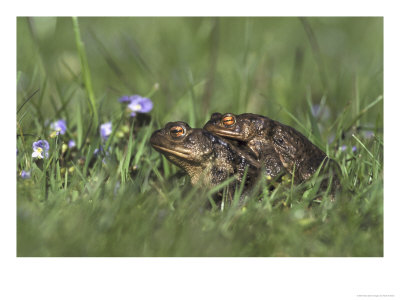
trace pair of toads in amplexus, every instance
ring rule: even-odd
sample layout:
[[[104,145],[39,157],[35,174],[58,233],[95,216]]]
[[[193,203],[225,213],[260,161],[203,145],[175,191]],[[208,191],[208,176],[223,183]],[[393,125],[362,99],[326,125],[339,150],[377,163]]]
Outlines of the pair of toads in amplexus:
[[[289,177],[294,184],[298,184],[309,179],[317,172],[320,179],[320,190],[336,190],[339,186],[339,180],[337,174],[340,169],[337,163],[331,159],[320,149],[296,129],[264,116],[248,113],[236,115],[231,113],[213,113],[209,121],[202,128],[191,128],[187,123],[179,121],[167,123],[164,128],[155,131],[150,138],[151,145],[171,162],[181,168],[188,174],[193,185],[201,185],[211,188],[232,177],[234,178],[228,189],[231,195],[244,180],[244,191],[250,190],[258,180],[264,180],[272,186]]]

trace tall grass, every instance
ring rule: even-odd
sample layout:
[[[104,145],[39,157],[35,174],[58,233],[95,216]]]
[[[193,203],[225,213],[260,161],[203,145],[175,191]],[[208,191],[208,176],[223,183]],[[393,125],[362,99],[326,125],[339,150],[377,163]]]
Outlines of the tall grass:
[[[382,18],[57,18],[17,18],[17,108],[17,256],[383,256],[383,145]],[[297,128],[340,164],[342,190],[333,198],[327,193],[318,193],[318,177],[297,187],[285,182],[271,192],[262,184],[241,204],[237,200],[221,209],[212,203],[211,191],[191,186],[186,175],[151,148],[148,142],[151,133],[169,121],[185,120],[193,127],[201,127],[215,111],[237,113],[250,112],[262,114]],[[148,114],[130,118],[118,98],[132,93],[152,98],[154,109]],[[38,139],[47,139],[50,143],[49,159],[37,161],[31,158],[31,144]],[[67,121],[68,133],[51,138],[50,123],[62,117]],[[114,127],[112,133],[105,142],[100,138],[99,125],[110,121]],[[31,179],[22,179],[19,175],[22,170],[31,170]],[[71,138],[76,141],[76,148],[64,147]]]

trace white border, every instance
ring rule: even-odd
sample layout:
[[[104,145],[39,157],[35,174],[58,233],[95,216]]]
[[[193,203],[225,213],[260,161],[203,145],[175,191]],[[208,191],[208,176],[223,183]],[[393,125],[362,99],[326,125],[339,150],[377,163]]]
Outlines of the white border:
[[[139,1],[86,2],[73,0],[68,2],[46,1],[20,1],[3,6],[1,20],[1,57],[3,61],[1,75],[3,105],[1,122],[3,147],[1,154],[1,181],[2,185],[1,210],[1,289],[2,299],[147,299],[165,298],[186,299],[361,299],[357,294],[395,294],[395,300],[400,297],[397,278],[399,267],[398,218],[399,212],[398,180],[399,100],[399,60],[400,50],[398,40],[399,17],[396,2],[360,1],[261,1]],[[260,16],[329,16],[384,16],[385,36],[385,236],[385,258],[284,258],[204,258],[152,258],[145,259],[125,258],[121,259],[49,258],[28,259],[15,257],[15,161],[8,157],[15,157],[14,147],[9,147],[9,141],[15,141],[15,133],[12,129],[15,123],[15,105],[16,17],[25,15],[113,15],[117,16],[136,15],[154,16],[163,15],[204,16],[208,15],[225,16],[235,15]]]

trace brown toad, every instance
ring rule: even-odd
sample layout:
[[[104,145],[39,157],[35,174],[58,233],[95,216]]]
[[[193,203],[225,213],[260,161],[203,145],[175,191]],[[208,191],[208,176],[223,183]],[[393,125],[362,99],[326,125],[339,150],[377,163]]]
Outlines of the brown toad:
[[[243,179],[246,168],[247,174],[245,183],[245,190],[253,185],[259,174],[260,164],[246,152],[242,151],[224,139],[205,130],[196,128],[191,128],[187,123],[181,122],[169,122],[161,129],[155,131],[152,135],[150,140],[151,146],[164,155],[170,161],[174,164],[182,168],[189,176],[192,184],[200,184],[208,187],[212,187],[221,183],[230,177],[235,177],[234,181],[230,186],[229,190],[231,194],[234,192],[235,188]]]
[[[292,174],[296,183],[299,183],[310,178],[317,170],[322,163],[324,168],[328,163],[337,167],[336,163],[327,157],[325,153],[307,139],[303,134],[291,127],[264,116],[248,113],[237,115],[229,113],[223,115],[219,113],[214,113],[204,127],[204,129],[222,137],[237,141],[245,145],[249,150],[265,167],[268,174],[269,168],[274,176],[284,168],[288,173]],[[338,182],[337,176],[333,172],[333,184],[337,186]],[[327,186],[328,180],[324,179],[322,186]]]

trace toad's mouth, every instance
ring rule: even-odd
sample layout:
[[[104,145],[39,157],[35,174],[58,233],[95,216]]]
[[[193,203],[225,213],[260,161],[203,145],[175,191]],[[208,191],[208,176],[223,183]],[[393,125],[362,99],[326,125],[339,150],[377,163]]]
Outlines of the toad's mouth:
[[[177,147],[174,149],[167,148],[157,145],[153,144],[152,146],[158,151],[163,153],[170,154],[183,159],[190,159],[191,155],[190,157],[191,151],[183,148]]]
[[[245,140],[243,135],[240,133],[219,127],[211,124],[206,124],[208,125],[205,125],[204,129],[217,135],[220,136],[237,140],[243,141]]]

